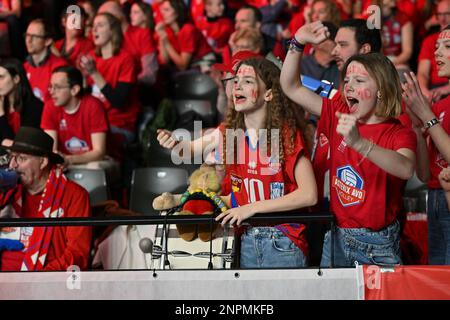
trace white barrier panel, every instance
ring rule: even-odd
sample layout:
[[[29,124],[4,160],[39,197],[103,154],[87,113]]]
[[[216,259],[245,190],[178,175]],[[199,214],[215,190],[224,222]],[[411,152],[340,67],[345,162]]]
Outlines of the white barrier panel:
[[[272,300],[291,299],[358,299],[356,269],[351,269],[323,269],[320,277],[317,269],[287,270],[289,269],[263,270],[158,270],[155,273],[151,271],[126,271],[60,272],[0,273],[0,299],[47,299],[51,300],[96,299],[134,299],[179,300],[215,299],[228,300],[266,299]]]

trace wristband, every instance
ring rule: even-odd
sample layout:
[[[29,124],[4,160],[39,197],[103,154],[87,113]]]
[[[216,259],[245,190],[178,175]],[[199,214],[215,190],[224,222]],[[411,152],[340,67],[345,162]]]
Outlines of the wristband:
[[[293,37],[289,42],[289,49],[290,51],[303,52],[305,47],[305,46],[306,45],[302,44],[295,39],[295,37]]]
[[[436,125],[439,123],[439,120],[435,118],[434,118],[424,124],[424,130],[427,130]]]

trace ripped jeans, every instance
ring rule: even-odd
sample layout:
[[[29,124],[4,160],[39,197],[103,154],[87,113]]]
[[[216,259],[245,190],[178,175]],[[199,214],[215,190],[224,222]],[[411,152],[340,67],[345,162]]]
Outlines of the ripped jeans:
[[[360,264],[366,264],[385,266],[391,266],[401,264],[400,241],[400,224],[396,220],[394,223],[378,231],[374,231],[364,228],[335,228],[333,245],[334,243],[334,267],[354,267],[356,261]],[[329,230],[325,235],[322,254],[321,267],[331,267],[331,233]]]

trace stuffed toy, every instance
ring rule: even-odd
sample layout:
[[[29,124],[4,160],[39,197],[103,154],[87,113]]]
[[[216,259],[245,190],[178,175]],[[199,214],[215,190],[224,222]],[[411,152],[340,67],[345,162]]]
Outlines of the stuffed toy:
[[[189,186],[186,192],[180,196],[173,195],[169,193],[164,193],[153,201],[153,208],[156,210],[167,210],[179,206],[176,215],[209,215],[226,211],[227,207],[220,194],[221,182],[215,170],[214,166],[203,165],[193,172],[189,179]],[[211,241],[211,235],[210,224],[198,224],[200,225],[190,224],[176,225],[181,238],[186,241],[192,241],[198,237],[203,241]],[[216,223],[214,230],[219,226]]]

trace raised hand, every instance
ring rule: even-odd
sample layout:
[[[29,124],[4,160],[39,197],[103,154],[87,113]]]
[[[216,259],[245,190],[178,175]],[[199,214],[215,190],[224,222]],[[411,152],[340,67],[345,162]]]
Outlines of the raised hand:
[[[358,143],[361,139],[357,125],[357,119],[354,115],[341,113],[339,112],[334,113],[338,119],[338,124],[336,130],[336,132],[344,137],[344,140],[350,147],[355,148]]]
[[[172,133],[170,131],[163,129],[158,129],[157,132],[157,139],[161,146],[168,149],[173,149],[179,141],[175,139],[172,137]]]
[[[404,75],[407,82],[402,84],[403,91],[402,96],[407,106],[407,111],[413,114],[424,124],[435,117],[431,109],[430,101],[424,96],[421,90],[417,79],[413,72],[408,73],[410,74],[405,73]]]
[[[318,44],[326,40],[329,36],[329,32],[327,27],[323,25],[321,21],[314,22],[303,26],[297,30],[294,37],[299,43],[304,44],[310,43],[313,44]]]

